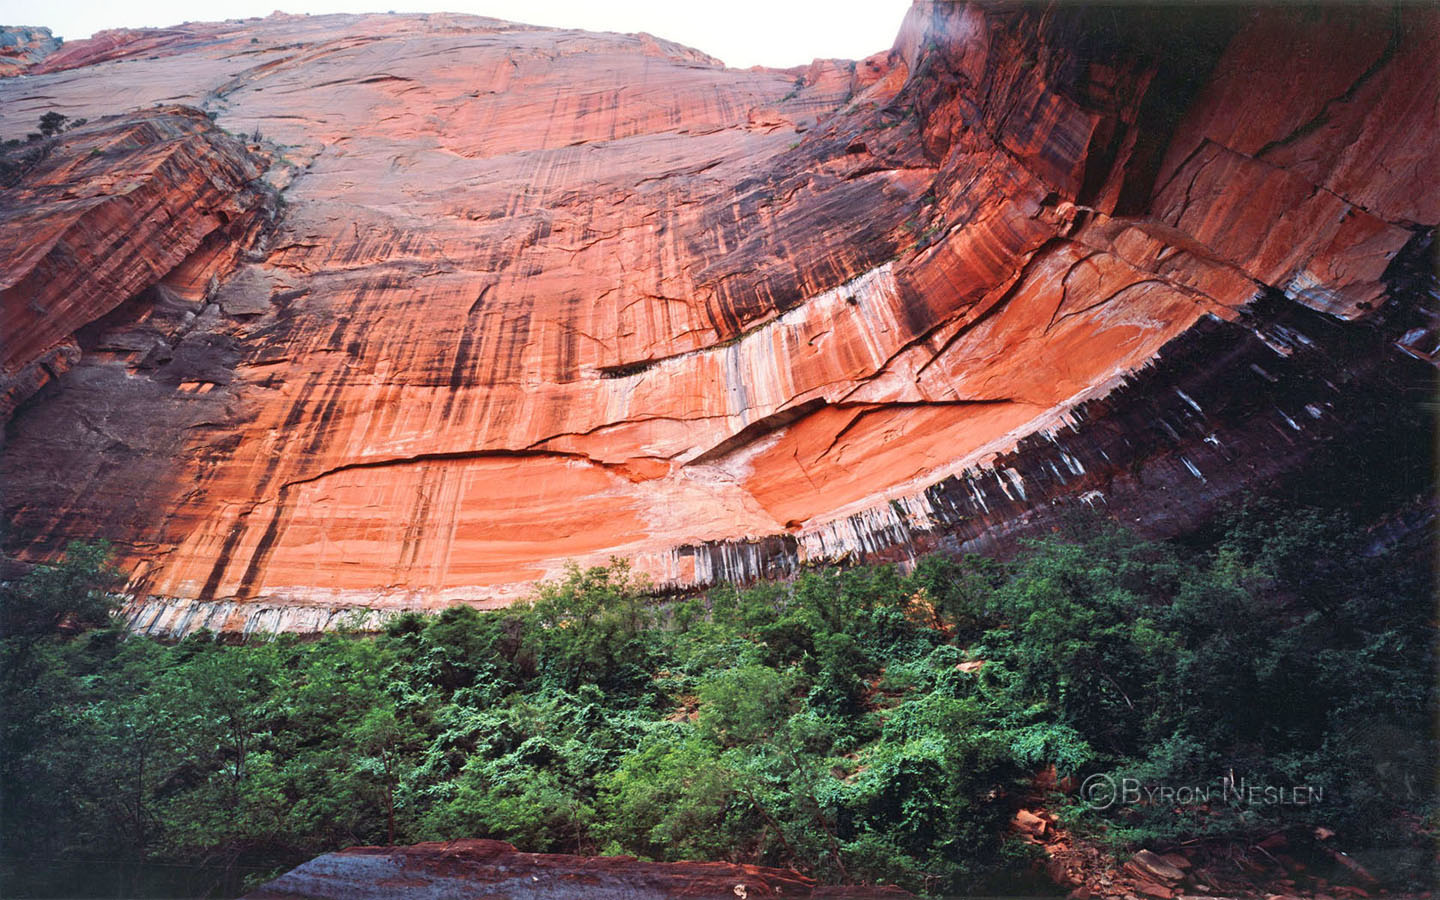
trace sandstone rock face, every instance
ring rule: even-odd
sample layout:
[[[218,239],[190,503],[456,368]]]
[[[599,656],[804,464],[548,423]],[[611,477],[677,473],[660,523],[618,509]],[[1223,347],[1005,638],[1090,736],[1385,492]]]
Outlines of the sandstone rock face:
[[[20,74],[38,64],[61,46],[61,40],[53,36],[47,27],[0,26],[0,77]]]
[[[267,192],[256,184],[264,165],[195,109],[162,106],[130,117],[103,119],[38,145],[42,154],[0,204],[0,246],[7,248],[4,271],[0,271],[0,332],[7,336],[0,348],[0,422],[8,420],[18,404],[80,356],[75,333],[187,264],[191,282],[202,269],[217,279],[228,272],[238,251],[251,243],[268,217]],[[132,329],[129,351],[146,350]]]
[[[371,898],[545,897],[554,900],[643,900],[673,897],[742,898],[779,897],[907,897],[912,895],[895,888],[817,886],[812,880],[791,871],[731,863],[646,863],[631,857],[586,857],[558,854],[522,853],[502,841],[473,839],[395,847],[359,847],[318,857],[247,895],[248,900],[360,900]]]
[[[1393,409],[1386,399],[1429,385],[1435,329],[1425,314],[1428,233],[1440,219],[1440,18],[1433,9],[1265,11],[1194,19],[1162,12],[1095,13],[916,2],[890,52],[793,70],[729,70],[700,53],[647,36],[594,35],[457,16],[284,17],[104,35],[71,44],[0,88],[0,136],[16,134],[48,109],[96,120],[123,104],[190,103],[270,149],[265,181],[283,190],[283,215],[272,237],[247,224],[198,251],[157,246],[145,216],[104,226],[147,247],[108,277],[81,278],[48,306],[28,247],[0,243],[0,270],[33,286],[5,299],[5,317],[30,318],[17,359],[105,308],[128,311],[93,325],[74,366],[15,415],[3,457],[10,554],[37,559],[75,536],[117,539],[137,569],[132,625],[146,631],[309,629],[457,602],[503,604],[564,565],[624,557],[666,587],[783,573],[804,560],[906,557],[924,549],[977,547],[1049,525],[1066,507],[1099,506],[1156,535],[1189,528],[1239,491],[1278,479]],[[122,353],[185,301],[208,303],[153,371]],[[39,172],[3,203],[11,216],[62,217]],[[184,204],[247,203],[223,176],[223,188],[173,180]]]

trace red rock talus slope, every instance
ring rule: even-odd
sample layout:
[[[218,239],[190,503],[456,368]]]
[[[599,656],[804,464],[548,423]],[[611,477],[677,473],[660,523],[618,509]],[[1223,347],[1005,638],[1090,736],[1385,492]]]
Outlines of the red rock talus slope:
[[[247,895],[248,900],[344,900],[458,897],[516,898],[541,896],[555,900],[608,900],[647,900],[674,897],[715,898],[806,897],[858,898],[911,896],[897,889],[816,886],[812,880],[790,871],[730,863],[645,863],[630,857],[583,857],[559,854],[521,853],[507,843],[491,840],[460,840],[399,847],[359,847],[318,857]]]
[[[134,627],[160,632],[319,628],[350,611],[503,602],[564,564],[624,556],[663,584],[692,585],[783,570],[800,560],[895,554],[989,539],[1040,523],[1057,505],[1102,504],[1156,532],[1184,526],[1236,491],[1302,464],[1311,439],[1333,439],[1357,393],[1320,397],[1318,365],[1385,374],[1421,362],[1433,332],[1392,315],[1406,347],[1381,334],[1376,349],[1317,332],[1386,318],[1398,276],[1440,217],[1440,70],[1440,16],[1420,7],[1208,14],[997,7],[917,2],[892,50],[856,64],[825,62],[794,71],[729,71],[701,54],[645,36],[593,35],[451,16],[281,18],[127,33],[67,45],[20,78],[0,81],[0,134],[17,133],[48,109],[93,119],[127,104],[190,102],[274,150],[268,180],[283,188],[283,220],[210,294],[209,318],[185,332],[168,380],[117,357],[155,306],[197,292],[186,267],[92,331],[97,350],[15,417],[4,457],[9,552],[35,558],[77,535],[117,538],[138,567]],[[70,304],[104,307],[115,287],[98,281],[70,292]],[[141,384],[149,404],[140,418],[117,409]]]

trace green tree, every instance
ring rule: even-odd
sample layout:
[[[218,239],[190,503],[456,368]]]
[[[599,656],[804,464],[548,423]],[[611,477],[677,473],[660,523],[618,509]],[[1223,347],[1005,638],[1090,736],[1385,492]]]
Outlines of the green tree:
[[[648,681],[645,669],[648,653],[645,635],[653,620],[643,581],[633,576],[624,560],[613,560],[610,566],[584,569],[571,565],[562,581],[541,585],[532,607],[538,627],[528,632],[539,666],[556,685],[569,688],[588,683],[632,689]]]
[[[63,130],[68,117],[55,111],[51,111],[42,115],[39,120],[38,126],[41,134],[45,136],[52,136],[59,133]]]
[[[105,542],[71,542],[56,563],[37,565],[20,580],[0,583],[0,637],[18,648],[65,630],[76,632],[104,626],[118,605],[115,594],[124,584],[124,575],[113,565],[110,545]]]
[[[721,761],[719,747],[687,725],[665,723],[652,729],[635,749],[601,780],[599,808],[603,818],[602,835],[624,851],[659,860],[706,859],[734,859],[740,854],[748,836],[741,810],[737,810],[733,775]]]

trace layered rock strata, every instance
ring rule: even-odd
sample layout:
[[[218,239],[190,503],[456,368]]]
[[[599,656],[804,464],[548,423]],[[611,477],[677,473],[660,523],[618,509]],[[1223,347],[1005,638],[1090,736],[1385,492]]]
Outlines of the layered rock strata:
[[[21,402],[80,358],[79,334],[146,290],[165,282],[172,295],[193,301],[189,312],[203,314],[206,296],[233,267],[239,253],[255,245],[274,212],[272,193],[258,181],[265,163],[197,110],[183,107],[159,107],[130,116],[101,119],[47,140],[27,142],[20,152],[30,155],[18,184],[6,190],[0,203],[0,246],[6,249],[0,279],[0,423],[7,420]],[[128,354],[141,367],[154,368],[174,328],[155,331],[131,316],[123,316],[127,332],[121,346],[91,348]]]
[[[619,554],[666,587],[785,573],[803,561],[906,557],[929,547],[977,547],[1050,525],[1069,507],[1101,507],[1155,535],[1188,529],[1233,495],[1303,470],[1326,448],[1378,427],[1412,446],[1424,431],[1411,398],[1433,379],[1428,235],[1440,218],[1440,16],[1422,7],[1184,13],[916,3],[893,49],[857,63],[822,61],[798,70],[729,70],[702,54],[647,36],[595,35],[455,16],[285,17],[119,34],[71,44],[0,87],[0,135],[50,110],[94,118],[111,111],[118,87],[132,104],[187,102],[271,148],[286,213],[272,241],[214,284],[210,317],[186,332],[201,360],[138,422],[118,412],[126,392],[161,378],[91,354],[15,416],[4,457],[9,552],[36,559],[76,536],[118,539],[137,571],[133,626],[149,632],[303,630],[455,602],[503,604],[571,560],[590,565]],[[94,279],[68,289],[64,311],[131,302],[139,311],[169,304],[175,279],[122,286]],[[126,345],[144,324],[144,313],[96,326],[96,347]],[[7,244],[1,266],[30,272]]]

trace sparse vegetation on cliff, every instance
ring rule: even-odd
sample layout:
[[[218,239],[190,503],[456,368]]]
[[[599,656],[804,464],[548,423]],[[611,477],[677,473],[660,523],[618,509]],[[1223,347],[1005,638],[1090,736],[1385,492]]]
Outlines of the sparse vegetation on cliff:
[[[53,110],[42,115],[38,122],[38,131],[28,133],[25,142],[15,139],[8,139],[0,148],[0,189],[11,187],[28,171],[46,158],[54,146],[54,138],[64,131],[84,125],[87,120],[83,118],[72,119]]]
[[[97,549],[73,547],[69,563],[4,587],[2,780],[8,893],[225,892],[320,853],[351,845],[471,836],[503,838],[527,850],[627,854],[659,859],[720,859],[795,867],[827,882],[892,882],[933,894],[1041,890],[1034,850],[1006,827],[1022,803],[1044,803],[1073,832],[1121,849],[1289,833],[1297,847],[1318,827],[1334,831],[1350,857],[1398,887],[1428,883],[1432,851],[1415,842],[1418,824],[1433,812],[1434,627],[1423,551],[1380,543],[1342,518],[1302,509],[1261,507],[1236,518],[1220,540],[1202,549],[1147,542],[1095,521],[1034,545],[1014,560],[927,558],[908,576],[886,566],[809,572],[794,580],[655,606],[623,566],[574,571],[524,605],[487,613],[463,607],[396,620],[382,636],[336,634],[225,645],[203,634],[169,647],[99,626],[108,572]],[[1154,787],[1207,784],[1228,773],[1266,789],[1307,788],[1312,803],[1155,801]],[[1070,785],[1087,777],[1140,785],[1149,795],[1105,804]],[[88,867],[69,881],[57,859]]]

